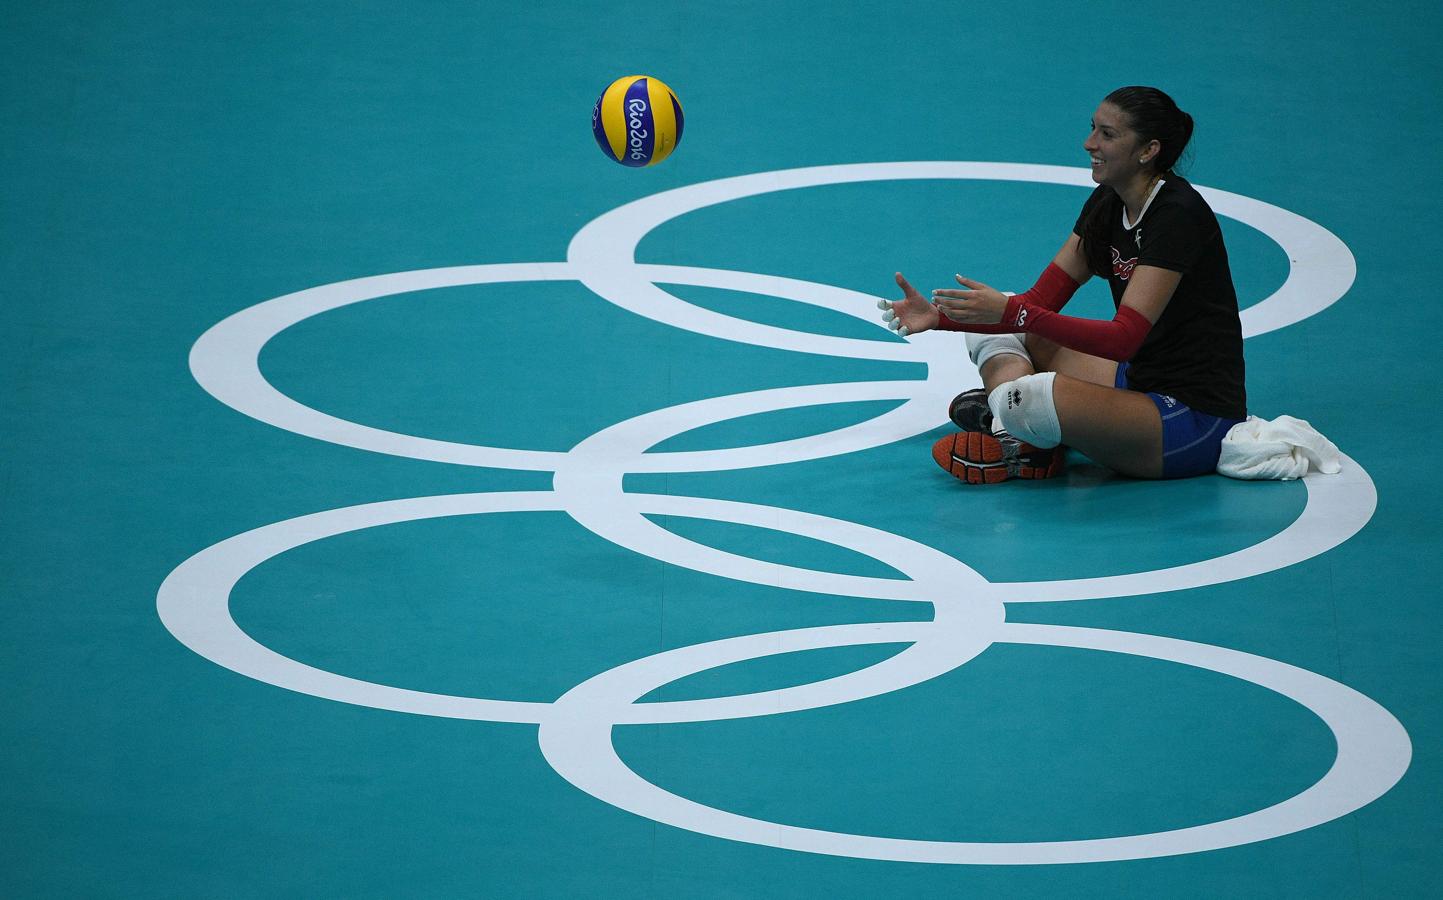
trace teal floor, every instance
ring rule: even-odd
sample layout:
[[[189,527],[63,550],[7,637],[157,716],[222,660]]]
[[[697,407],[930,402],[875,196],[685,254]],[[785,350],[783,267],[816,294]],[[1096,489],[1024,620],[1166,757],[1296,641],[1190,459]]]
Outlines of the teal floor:
[[[1374,9],[1217,3],[1154,10],[1131,4],[726,4],[637,10],[566,3],[51,4],[20,1],[0,16],[0,897],[1439,896],[1443,818],[1443,629],[1433,375],[1443,315],[1431,294],[1443,206],[1443,66],[1434,50],[1443,10],[1421,2]],[[968,490],[938,471],[927,453],[943,418],[856,446],[760,465],[624,466],[614,474],[629,497],[656,495],[644,518],[603,501],[590,524],[565,512],[568,483],[549,463],[611,426],[683,404],[802,385],[833,385],[824,401],[673,427],[647,456],[720,460],[728,449],[812,438],[902,411],[900,399],[945,368],[947,334],[902,343],[846,306],[675,281],[663,289],[719,317],[881,348],[868,356],[790,350],[688,330],[607,302],[580,263],[558,276],[579,230],[629,202],[718,179],[818,166],[952,160],[1081,168],[1087,120],[1103,94],[1131,82],[1163,86],[1198,121],[1188,178],[1293,213],[1337,236],[1357,265],[1330,307],[1246,341],[1251,411],[1306,418],[1337,443],[1372,493],[1321,482],[1127,481],[1077,457],[1065,478]],[[1011,639],[1026,634],[1149,634],[1318,680],[1403,729],[1364,732],[1360,759],[1411,746],[1401,779],[1375,799],[1281,836],[1093,862],[915,862],[766,845],[656,820],[552,768],[575,723],[620,712],[584,699],[634,661],[747,635],[876,623],[877,640],[719,661],[640,684],[638,708],[877,677],[956,607],[996,641],[912,684],[778,714],[609,725],[616,755],[642,779],[694,804],[794,830],[976,846],[1096,841],[1201,827],[1283,804],[1327,775],[1339,752],[1329,723],[1287,695],[1206,665]],[[641,236],[636,261],[788,278],[887,297],[895,270],[930,288],[960,272],[1009,290],[1027,286],[1067,235],[1086,190],[1063,183],[921,179],[859,181],[761,193],[682,213]],[[263,345],[258,370],[282,395],[333,418],[318,433],[276,426],[220,401],[193,370],[192,347],[219,322],[271,299],[372,275],[541,263],[522,280],[402,289],[302,319]],[[174,634],[203,598],[173,587],[206,561],[332,510],[334,535],[279,543],[237,572],[228,614],[259,645],[314,671],[411,692],[392,705],[240,672],[203,650],[235,640],[214,617]],[[651,72],[675,88],[687,113],[684,142],[661,167],[629,171],[604,159],[586,129],[592,100],[614,77]],[[1223,218],[1240,300],[1252,307],[1308,268],[1253,223]],[[362,513],[460,494],[481,505],[525,492],[512,511],[356,523]],[[674,558],[623,545],[592,525],[623,520],[673,533]],[[1321,542],[1316,552],[1242,568],[1255,546],[1285,532]],[[950,575],[912,595],[900,552]],[[403,437],[394,453],[359,447],[347,422]],[[508,448],[532,453],[438,461],[418,448]],[[1190,566],[1216,573],[1167,591],[1149,574]],[[749,525],[706,517],[738,503],[763,512]],[[834,539],[798,533],[796,512],[826,519]],[[464,697],[519,702],[517,716],[492,715]],[[1074,303],[1099,314],[1106,291],[1091,283]],[[1304,512],[1330,489],[1344,499],[1327,517]],[[406,705],[451,697],[439,715]],[[1367,525],[1324,541],[1350,515]]]

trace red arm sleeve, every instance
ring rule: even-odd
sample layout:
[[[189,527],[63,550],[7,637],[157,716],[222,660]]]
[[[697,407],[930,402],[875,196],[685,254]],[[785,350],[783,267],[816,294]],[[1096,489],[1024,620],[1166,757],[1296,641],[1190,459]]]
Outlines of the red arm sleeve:
[[[1130,307],[1120,306],[1114,319],[1107,321],[1066,316],[1037,305],[1020,302],[1021,297],[1012,297],[1003,316],[1003,322],[1018,330],[1036,334],[1063,346],[1086,353],[1118,361],[1127,361],[1136,353],[1152,326],[1145,316]]]
[[[1081,285],[1054,263],[1050,263],[1038,279],[1032,288],[1016,297],[1020,302],[1033,304],[1054,312],[1061,310]]]

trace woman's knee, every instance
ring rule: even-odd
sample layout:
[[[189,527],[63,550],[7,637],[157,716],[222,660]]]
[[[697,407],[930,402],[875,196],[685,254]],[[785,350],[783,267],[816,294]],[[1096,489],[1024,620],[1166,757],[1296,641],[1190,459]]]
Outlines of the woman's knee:
[[[1112,360],[1087,354],[1065,347],[1043,338],[1038,338],[1035,346],[1032,341],[1033,335],[1028,335],[1028,350],[1032,355],[1038,371],[1052,371],[1082,381],[1108,388],[1114,387],[1118,363]]]
[[[988,395],[988,404],[994,418],[1010,434],[1038,448],[1054,447],[1061,443],[1062,434],[1053,392],[1056,373],[1047,372],[1025,375],[998,386]]]
[[[1014,356],[1031,361],[1028,350],[1021,334],[1004,333],[1000,334],[989,334],[968,332],[964,338],[970,359],[980,370],[992,360],[1000,356]]]
[[[1024,336],[1024,344],[1027,352],[1031,358],[1037,371],[1055,371],[1053,367],[1054,358],[1062,348],[1059,344],[1035,334],[1028,333]]]

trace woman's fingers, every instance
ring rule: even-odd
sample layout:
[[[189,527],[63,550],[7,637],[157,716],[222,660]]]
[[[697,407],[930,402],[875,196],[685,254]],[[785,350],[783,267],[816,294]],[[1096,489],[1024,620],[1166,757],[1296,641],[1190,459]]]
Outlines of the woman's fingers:
[[[907,281],[901,272],[896,272],[894,276],[897,284],[903,290],[905,295],[909,297],[918,296],[919,292]]]
[[[976,319],[976,314],[971,304],[964,300],[941,298],[936,304],[940,313],[957,322],[970,323]]]
[[[897,314],[895,310],[893,302],[885,299],[879,299],[877,305],[879,309],[884,311],[881,319],[884,323],[888,323],[889,327],[896,328],[896,324],[891,324],[897,321]]]

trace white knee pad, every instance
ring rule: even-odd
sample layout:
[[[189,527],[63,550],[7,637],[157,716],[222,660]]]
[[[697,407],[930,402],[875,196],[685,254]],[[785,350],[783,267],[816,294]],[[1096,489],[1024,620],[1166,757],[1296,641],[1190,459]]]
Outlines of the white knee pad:
[[[1061,431],[1053,396],[1053,385],[1056,373],[1046,372],[1024,376],[998,386],[988,395],[988,403],[995,420],[1010,434],[1038,448],[1051,448],[1061,444]]]
[[[980,371],[984,364],[995,356],[1007,354],[1020,356],[1030,362],[1030,356],[1027,351],[1021,334],[979,334],[969,332],[964,336],[969,355]]]

